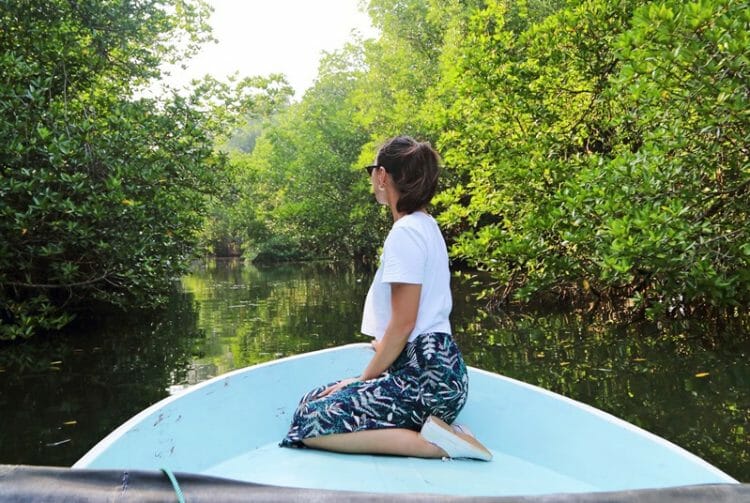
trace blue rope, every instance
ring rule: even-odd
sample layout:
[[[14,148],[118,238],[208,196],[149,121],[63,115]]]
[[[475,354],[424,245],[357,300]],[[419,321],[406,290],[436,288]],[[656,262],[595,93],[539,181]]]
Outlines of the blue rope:
[[[171,483],[174,491],[177,497],[178,503],[185,503],[184,495],[174,474],[169,468],[161,468],[161,471],[167,476]]]

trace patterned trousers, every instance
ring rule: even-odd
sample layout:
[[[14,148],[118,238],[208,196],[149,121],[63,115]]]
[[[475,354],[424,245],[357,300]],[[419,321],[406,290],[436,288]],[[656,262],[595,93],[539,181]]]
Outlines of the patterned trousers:
[[[407,345],[388,371],[376,378],[353,383],[330,395],[316,400],[318,394],[333,383],[316,388],[304,395],[294,414],[288,434],[279,445],[283,447],[303,447],[302,439],[326,435],[387,428],[405,428],[418,431],[430,415],[434,415],[451,424],[464,405],[468,394],[468,377],[463,359],[451,335],[443,333],[427,333],[419,336]]]

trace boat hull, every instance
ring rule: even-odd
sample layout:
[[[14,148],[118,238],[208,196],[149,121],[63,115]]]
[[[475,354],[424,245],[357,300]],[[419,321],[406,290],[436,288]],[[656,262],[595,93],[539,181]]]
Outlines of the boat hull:
[[[531,385],[470,367],[470,397],[458,420],[468,425],[495,456],[489,463],[464,460],[447,461],[367,455],[344,455],[306,449],[279,448],[278,443],[285,434],[299,398],[313,386],[359,373],[372,355],[368,344],[354,344],[278,360],[224,374],[172,396],[143,411],[110,434],[75,464],[73,468],[118,469],[169,469],[175,472],[190,472],[257,483],[291,487],[398,493],[422,493],[476,495],[524,495],[608,491],[738,482],[711,465],[667,441],[597,409]]]

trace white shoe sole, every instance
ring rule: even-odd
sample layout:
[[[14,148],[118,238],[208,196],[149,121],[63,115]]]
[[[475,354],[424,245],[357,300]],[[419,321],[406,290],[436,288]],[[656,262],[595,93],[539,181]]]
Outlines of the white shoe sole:
[[[479,441],[472,437],[465,439],[456,434],[451,427],[441,420],[431,415],[424,424],[421,430],[421,434],[423,438],[437,446],[448,454],[449,458],[468,458],[489,461],[492,459],[492,454]]]

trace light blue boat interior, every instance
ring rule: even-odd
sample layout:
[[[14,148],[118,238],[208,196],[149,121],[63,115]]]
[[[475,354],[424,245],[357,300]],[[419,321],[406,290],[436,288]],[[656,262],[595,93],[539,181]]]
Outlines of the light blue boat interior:
[[[143,411],[110,434],[75,464],[73,468],[120,469],[170,469],[175,472],[190,472],[279,486],[378,492],[477,495],[530,495],[656,488],[698,484],[738,482],[706,462],[671,443],[601,411],[537,387],[494,374],[471,368],[469,400],[457,421],[466,424],[493,453],[494,461],[440,460],[364,455],[344,455],[306,449],[279,448],[278,443],[284,436],[300,396],[316,385],[359,374],[371,357],[370,345],[355,344],[293,357],[235,371],[200,384],[172,396]]]

